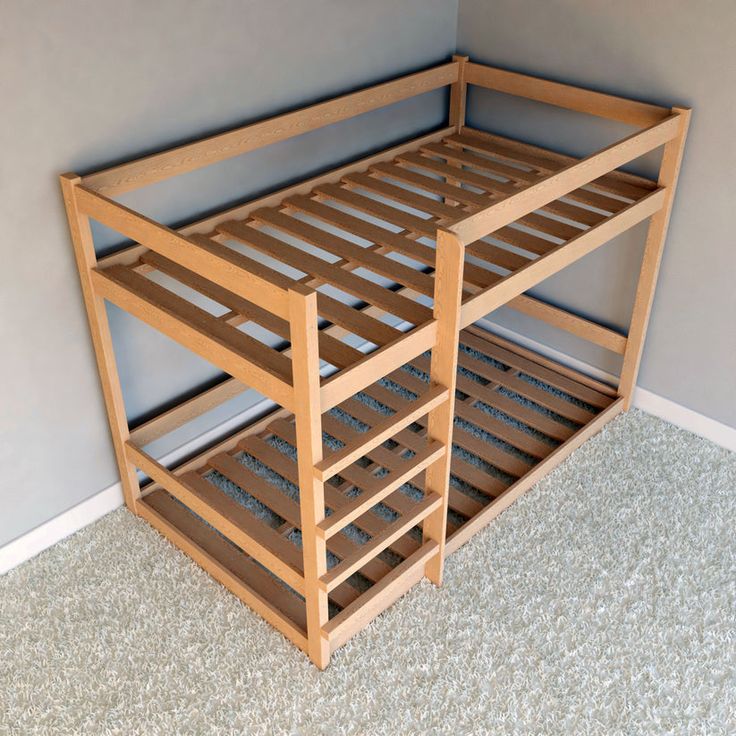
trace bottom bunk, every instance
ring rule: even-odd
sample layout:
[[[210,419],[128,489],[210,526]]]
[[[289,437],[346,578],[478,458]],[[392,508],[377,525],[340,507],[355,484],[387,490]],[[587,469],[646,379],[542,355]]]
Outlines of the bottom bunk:
[[[421,521],[439,505],[439,496],[424,491],[424,471],[445,449],[426,440],[426,408],[434,399],[428,386],[429,355],[423,355],[323,415],[325,460],[392,416],[403,414],[403,428],[325,483],[325,503],[329,512],[324,524],[328,557],[330,619],[323,632],[333,652],[421,578],[425,562],[438,551],[436,543],[422,540]],[[138,512],[301,648],[306,649],[306,619],[304,603],[295,429],[290,413],[279,410],[176,469],[168,480],[150,458],[133,446],[131,459],[157,482],[144,489]],[[454,551],[623,408],[613,389],[473,326],[461,332],[459,352],[447,528],[447,551]]]

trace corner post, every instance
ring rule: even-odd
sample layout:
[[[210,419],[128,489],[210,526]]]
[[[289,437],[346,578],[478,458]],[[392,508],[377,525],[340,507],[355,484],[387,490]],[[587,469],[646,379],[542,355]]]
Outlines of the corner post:
[[[62,174],[60,181],[91,334],[117,463],[120,475],[125,503],[132,512],[137,514],[140,495],[140,486],[134,465],[128,460],[125,450],[125,444],[129,438],[129,430],[104,299],[95,292],[91,276],[97,262],[92,234],[88,217],[80,212],[76,198],[76,188],[82,179],[75,174]]]
[[[681,164],[690,118],[690,109],[674,107],[671,111],[680,115],[680,133],[665,145],[658,178],[658,185],[666,188],[665,199],[662,208],[652,216],[648,229],[644,253],[627,340],[619,384],[619,394],[624,397],[624,410],[628,410],[632,402],[653,301],[654,294]]]
[[[324,485],[315,475],[315,465],[322,460],[322,440],[318,338],[317,294],[313,289],[296,283],[289,291],[290,333],[291,337],[294,397],[294,413],[296,425],[299,490],[309,658],[322,670],[328,665],[330,657],[329,641],[323,635],[323,628],[328,620],[328,595],[319,585],[319,579],[327,572],[326,543],[324,537],[317,533],[317,525],[325,518]]]
[[[465,80],[465,66],[469,59],[469,56],[453,55],[452,60],[459,63],[459,74],[458,81],[451,84],[449,108],[449,125],[455,127],[456,131],[459,133],[465,124],[466,96],[467,92],[467,84]]]
[[[425,576],[436,585],[441,585],[444,565],[451,457],[454,417],[454,411],[464,259],[464,245],[454,233],[439,228],[437,236],[437,259],[435,280],[434,317],[437,321],[437,338],[432,349],[430,368],[430,384],[447,387],[449,394],[448,399],[430,412],[428,418],[427,439],[440,441],[446,448],[445,453],[426,470],[425,491],[441,495],[442,503],[438,509],[425,519],[423,526],[424,541],[433,540],[439,544],[438,552],[425,565]]]

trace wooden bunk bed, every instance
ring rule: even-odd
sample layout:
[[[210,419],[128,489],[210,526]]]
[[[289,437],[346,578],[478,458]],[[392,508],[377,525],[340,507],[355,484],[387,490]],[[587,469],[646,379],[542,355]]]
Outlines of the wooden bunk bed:
[[[324,668],[335,651],[422,577],[440,585],[445,558],[631,402],[688,124],[689,111],[635,102],[473,63],[456,56],[450,63],[86,176],[62,175],[61,181],[127,507],[154,526]],[[115,202],[111,197],[445,86],[451,87],[447,127],[174,231]],[[131,431],[127,421],[104,303],[110,301],[219,367],[229,376],[220,383]],[[524,294],[528,289],[647,218],[649,227],[630,328],[626,336]],[[469,84],[627,123],[638,130],[620,142],[580,160],[465,126],[465,96]],[[504,304],[623,356],[619,385],[611,387],[474,326],[476,321]],[[144,450],[151,442],[251,387],[277,404],[273,412],[177,467],[167,468]],[[112,228],[136,243],[98,261],[89,219]],[[626,173],[620,167],[661,146],[665,147],[657,182]],[[222,307],[215,314],[150,278],[156,272]],[[261,340],[240,328],[255,324],[281,344]]]

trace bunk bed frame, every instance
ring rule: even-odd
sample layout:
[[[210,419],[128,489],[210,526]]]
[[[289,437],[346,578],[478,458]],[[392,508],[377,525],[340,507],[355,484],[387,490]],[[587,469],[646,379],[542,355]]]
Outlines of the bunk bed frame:
[[[631,402],[689,121],[688,109],[659,107],[477,64],[456,55],[450,63],[88,175],[64,174],[61,182],[127,508],[151,524],[324,668],[333,652],[421,578],[441,584],[444,559]],[[112,200],[115,196],[448,85],[451,92],[447,127],[174,231]],[[229,378],[140,426],[129,429],[104,301],[112,302],[220,368]],[[650,222],[630,327],[627,336],[526,295],[527,290],[645,219]],[[638,130],[623,140],[580,160],[465,126],[466,85],[474,85],[630,124]],[[477,319],[505,305],[623,356],[619,386],[611,387],[474,326]],[[278,405],[273,412],[175,468],[166,468],[143,449],[153,441],[251,387]],[[90,218],[135,242],[100,261],[95,255]],[[663,145],[664,150],[657,182],[621,171],[619,167]],[[225,312],[216,315],[149,278],[154,271],[219,304]],[[255,323],[283,342],[275,348],[238,328]],[[212,482],[213,472],[238,488],[239,498]],[[360,337],[368,347],[358,350],[347,336]],[[325,285],[354,300],[338,299]],[[301,273],[289,276],[276,262]]]

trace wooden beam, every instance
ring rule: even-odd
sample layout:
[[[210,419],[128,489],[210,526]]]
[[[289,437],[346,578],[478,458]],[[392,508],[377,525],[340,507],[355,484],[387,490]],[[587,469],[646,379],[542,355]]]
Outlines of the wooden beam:
[[[492,233],[560,197],[598,178],[604,174],[664,144],[679,134],[680,118],[676,114],[655,125],[631,136],[540,180],[516,194],[511,195],[474,214],[448,227],[453,232],[466,244]]]
[[[309,132],[456,82],[460,64],[452,62],[428,70],[404,76],[392,81],[370,87],[292,112],[277,116],[97,172],[83,178],[84,186],[110,196],[119,194],[201,168],[286,139]]]
[[[326,544],[324,537],[317,534],[317,526],[325,517],[324,483],[315,477],[314,468],[322,459],[323,448],[320,403],[320,381],[317,324],[317,300],[315,291],[297,284],[289,291],[291,340],[293,353],[295,402],[294,411],[297,440],[297,461],[299,486],[304,576],[307,619],[308,653],[315,665],[323,670],[328,664],[330,656],[329,644],[322,631],[328,620],[328,593],[318,583],[327,571]]]
[[[61,175],[60,181],[90,329],[95,356],[108,418],[108,422],[121,481],[125,503],[133,513],[138,513],[138,502],[140,487],[134,465],[129,460],[125,452],[125,444],[129,436],[129,431],[124,403],[107,314],[103,298],[96,291],[93,281],[93,270],[96,264],[94,244],[89,219],[78,207],[78,197],[80,177],[72,173]]]
[[[666,145],[660,168],[659,185],[665,187],[666,195],[664,205],[654,216],[649,225],[642,265],[639,277],[619,386],[619,393],[625,397],[625,410],[629,409],[631,405],[652,306],[657,279],[666,237],[690,119],[690,109],[675,108],[676,118],[679,127],[677,136]]]
[[[550,250],[547,255],[512,273],[487,289],[475,295],[463,304],[461,326],[465,327],[491,312],[540,282],[544,279],[611,240],[612,238],[650,216],[663,206],[665,190],[659,189],[604,221],[601,225],[583,232],[571,240]]]
[[[195,242],[167,227],[88,189],[78,186],[78,199],[80,210],[90,217],[194,272],[227,289],[237,295],[273,312],[284,319],[288,319],[288,307],[286,291],[238,264],[238,253],[216,243],[202,240]],[[100,263],[99,267],[104,268],[107,264]]]
[[[438,546],[437,554],[428,560],[425,567],[425,574],[436,586],[442,583],[446,539],[450,468],[452,457],[452,447],[460,317],[465,250],[459,238],[448,231],[439,229],[437,233],[437,264],[435,288],[434,315],[438,325],[437,338],[431,354],[430,383],[448,389],[448,399],[434,408],[427,416],[427,437],[430,442],[437,441],[448,450],[434,463],[428,467],[425,476],[425,492],[428,496],[434,494],[440,496],[441,502],[437,510],[426,518],[423,525],[423,538],[425,542],[434,541]]]
[[[649,126],[667,117],[671,111],[667,108],[610,95],[579,87],[559,83],[537,77],[471,62],[465,66],[466,83],[580,112],[615,120],[639,127]]]

